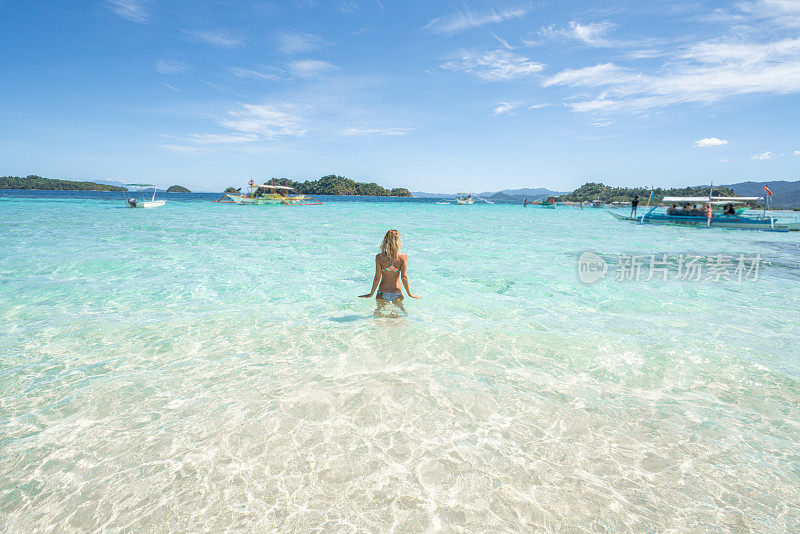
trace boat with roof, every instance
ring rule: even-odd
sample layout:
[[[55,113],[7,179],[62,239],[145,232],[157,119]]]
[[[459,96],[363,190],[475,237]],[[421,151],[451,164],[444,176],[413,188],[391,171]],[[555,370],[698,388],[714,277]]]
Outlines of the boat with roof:
[[[800,231],[800,220],[788,221],[767,214],[768,197],[772,194],[766,186],[764,197],[713,196],[713,185],[707,197],[690,197],[666,196],[661,199],[661,203],[652,204],[653,198],[652,194],[642,215],[625,215],[611,211],[606,211],[616,219],[641,224],[653,224],[687,226],[702,228],[715,228],[785,232],[786,231]],[[744,214],[750,205],[759,202],[763,202],[763,211],[761,215],[750,216]]]
[[[213,202],[224,203],[233,203],[243,205],[319,205],[323,203],[312,197],[302,194],[291,194],[295,189],[289,186],[268,184],[256,184],[253,179],[248,182],[249,190],[246,194],[237,193],[226,193],[223,197]]]

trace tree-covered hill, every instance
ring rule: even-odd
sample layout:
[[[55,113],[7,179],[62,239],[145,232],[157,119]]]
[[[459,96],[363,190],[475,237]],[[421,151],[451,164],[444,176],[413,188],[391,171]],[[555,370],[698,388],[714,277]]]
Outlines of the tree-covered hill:
[[[611,187],[595,182],[585,184],[567,195],[559,197],[561,201],[586,202],[597,200],[608,202],[629,202],[637,195],[643,203],[650,197],[651,189],[644,187]],[[656,188],[652,190],[654,197],[675,196],[709,196],[709,186],[694,186],[696,187],[672,188]],[[734,196],[734,192],[726,187],[714,187],[714,195],[725,196]]]
[[[273,185],[286,185],[295,188],[299,193],[311,195],[341,195],[364,196],[388,196],[411,197],[409,190],[404,188],[387,189],[375,183],[368,183],[358,182],[342,176],[328,175],[315,180],[299,182],[284,178],[278,178],[270,180]]]
[[[42,190],[61,190],[84,191],[127,191],[127,188],[122,187],[85,181],[71,181],[45,178],[34,175],[30,175],[26,177],[16,177],[8,176],[0,177],[0,189],[19,189]]]
[[[166,191],[166,192],[171,193],[191,193],[191,192],[188,188],[178,185],[171,185]]]

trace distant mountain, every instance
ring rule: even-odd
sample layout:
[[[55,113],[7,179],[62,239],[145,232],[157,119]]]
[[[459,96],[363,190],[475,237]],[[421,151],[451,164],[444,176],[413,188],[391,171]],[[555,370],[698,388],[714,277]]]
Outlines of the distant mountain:
[[[418,198],[450,198],[455,196],[455,193],[430,193],[419,191],[412,191],[411,193],[413,197]]]
[[[534,198],[550,196],[558,196],[567,194],[570,192],[562,192],[550,190],[546,188],[520,188],[518,189],[507,189],[495,192],[487,192],[481,193],[477,196],[489,197],[496,195],[503,195],[511,197],[527,197],[532,200],[531,196]]]
[[[542,197],[551,196],[560,196],[568,193],[554,191],[544,188],[522,188],[518,189],[508,189],[492,192],[484,192],[474,195],[485,198],[492,198],[506,200],[518,200],[522,201],[525,198],[532,200]],[[457,192],[449,193],[430,193],[418,191],[413,191],[412,196],[419,198],[451,198],[455,196]]]
[[[769,201],[770,207],[781,208],[800,208],[800,181],[788,182],[790,181],[776,181],[762,182],[749,181],[723,186],[733,190],[737,195],[744,196],[756,196],[763,197],[765,193],[764,186],[767,185],[774,195]]]

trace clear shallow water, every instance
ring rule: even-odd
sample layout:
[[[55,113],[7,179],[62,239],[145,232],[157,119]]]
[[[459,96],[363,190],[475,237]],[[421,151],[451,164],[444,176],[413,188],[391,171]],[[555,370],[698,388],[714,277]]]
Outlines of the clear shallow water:
[[[84,530],[230,530],[559,531],[796,531],[800,526],[800,330],[800,235],[635,226],[615,221],[601,211],[478,205],[462,207],[423,202],[330,201],[316,207],[240,207],[175,196],[160,210],[129,210],[118,200],[39,198],[0,198],[0,530],[10,532]],[[759,253],[767,260],[757,281],[718,283],[647,282],[580,284],[576,270],[577,256],[586,249],[602,254]],[[388,227],[402,231],[412,288],[423,300],[405,299],[406,316],[373,318],[374,301],[356,298],[369,290],[376,247]]]

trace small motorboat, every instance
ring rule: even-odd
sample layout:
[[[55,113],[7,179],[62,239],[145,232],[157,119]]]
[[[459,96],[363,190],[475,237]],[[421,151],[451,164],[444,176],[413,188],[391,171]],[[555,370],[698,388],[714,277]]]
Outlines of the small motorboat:
[[[128,198],[127,205],[132,208],[154,208],[164,206],[166,202],[165,198],[156,200],[155,196],[157,189],[153,184],[125,184],[126,187],[134,187],[138,188],[142,196],[141,200],[134,197]],[[153,192],[152,197],[148,200],[145,196],[145,188],[153,187]]]

